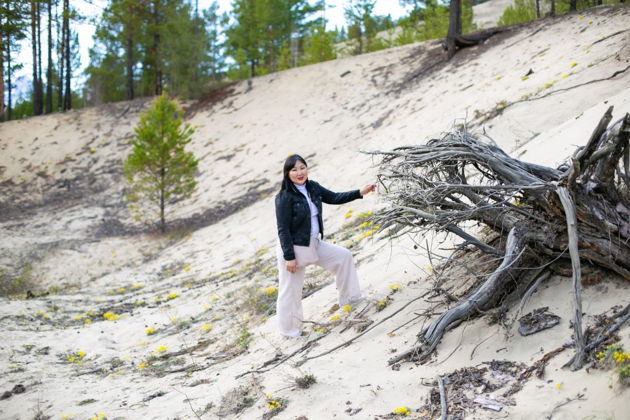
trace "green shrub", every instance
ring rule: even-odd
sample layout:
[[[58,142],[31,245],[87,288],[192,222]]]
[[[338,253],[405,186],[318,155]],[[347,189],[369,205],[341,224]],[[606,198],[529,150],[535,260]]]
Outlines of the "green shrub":
[[[24,266],[17,275],[13,276],[0,269],[0,296],[9,297],[24,297],[27,292],[29,291],[33,292],[37,285],[35,280],[32,275],[30,266]]]
[[[536,19],[536,13],[535,0],[515,0],[514,4],[508,7],[503,13],[498,22],[498,26],[505,26],[523,22],[532,21]]]

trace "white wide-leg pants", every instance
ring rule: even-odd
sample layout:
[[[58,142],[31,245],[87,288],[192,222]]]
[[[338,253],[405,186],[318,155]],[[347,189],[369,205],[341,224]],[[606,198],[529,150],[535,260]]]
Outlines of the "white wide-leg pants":
[[[298,267],[295,273],[291,273],[286,270],[284,257],[278,244],[277,253],[279,280],[279,288],[276,308],[280,333],[285,336],[292,337],[300,336],[302,329],[303,314],[302,301],[302,293],[305,271],[305,267]],[[350,251],[342,247],[314,239],[318,242],[317,247],[318,261],[314,262],[336,276],[336,284],[338,291],[338,299],[341,306],[362,300],[356,268]]]

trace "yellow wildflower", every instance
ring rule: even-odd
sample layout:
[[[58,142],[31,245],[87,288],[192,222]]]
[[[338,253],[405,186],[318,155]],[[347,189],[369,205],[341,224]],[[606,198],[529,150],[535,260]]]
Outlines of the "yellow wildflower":
[[[215,301],[218,300],[218,296],[215,295],[210,298],[211,301]]]
[[[344,305],[342,308],[342,310],[346,312],[350,312],[352,308],[350,305]]]
[[[561,383],[556,383],[555,386],[556,389],[561,389]]]
[[[260,249],[257,253],[257,255],[264,255],[268,250],[268,248],[264,248]]]
[[[275,294],[278,290],[276,287],[272,286],[271,286],[264,289],[263,288],[263,293],[267,295],[271,295]]]
[[[396,283],[389,286],[389,289],[393,291],[399,291],[401,288],[402,287],[400,283]]]
[[[84,321],[84,324],[87,325],[91,323],[91,319],[90,318],[86,318]]]
[[[157,347],[156,350],[158,352],[165,352],[168,348],[165,346],[159,346],[161,347]]]
[[[78,315],[74,316],[75,321],[76,320],[80,320],[83,319],[83,316],[81,315]]]
[[[140,284],[134,284],[132,287],[135,289],[141,288],[144,286]]]
[[[178,294],[176,293],[173,293],[169,294],[166,298],[168,299],[166,300],[171,300],[177,298],[178,296]]]
[[[104,318],[109,321],[113,321],[119,319],[120,317],[120,316],[112,312],[105,312],[103,315]]]
[[[280,408],[282,404],[280,402],[273,400],[271,400],[267,402],[268,408],[275,409]]]
[[[216,320],[220,320],[221,318],[221,316],[219,315],[215,315],[213,318]]]
[[[382,307],[386,306],[386,302],[385,300],[382,300],[378,301],[377,305],[380,307]]]
[[[147,328],[145,331],[145,332],[147,335],[151,335],[155,334],[156,330],[155,328]]]
[[[332,321],[336,321],[340,319],[340,316],[339,315],[336,315],[332,316],[330,320]]]
[[[344,216],[344,218],[347,218],[345,219],[352,217],[352,211],[353,213],[352,209],[348,209]]]
[[[577,62],[572,62],[570,66],[572,68],[576,67],[578,64]]]
[[[212,329],[212,325],[206,324],[199,328],[203,331],[207,331],[211,329]]]
[[[190,265],[185,267],[184,268],[183,270],[187,272],[190,271],[191,267]]]
[[[124,288],[120,288],[115,291],[119,293],[123,293],[127,290]]]
[[[501,75],[497,76],[496,75],[495,80],[499,80],[502,79],[503,76],[499,76]]]
[[[398,415],[406,416],[410,414],[411,413],[409,408],[405,406],[394,408],[392,412],[395,414],[400,414]]]

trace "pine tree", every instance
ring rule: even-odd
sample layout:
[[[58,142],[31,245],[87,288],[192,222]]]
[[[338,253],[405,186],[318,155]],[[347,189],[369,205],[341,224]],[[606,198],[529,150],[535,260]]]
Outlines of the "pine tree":
[[[304,64],[311,64],[331,60],[336,58],[336,55],[334,47],[334,39],[335,35],[334,32],[327,32],[324,26],[311,27],[310,36],[306,41],[304,49]]]
[[[187,152],[183,149],[191,140],[194,129],[188,124],[183,124],[183,111],[164,93],[154,101],[150,109],[141,115],[139,124],[135,129],[135,138],[132,142],[132,151],[124,163],[124,170],[127,181],[133,192],[127,196],[135,211],[139,211],[138,204],[147,203],[157,205],[161,231],[165,232],[165,209],[167,204],[171,204],[191,196],[197,186],[194,177],[199,162],[191,152]]]
[[[369,44],[376,34],[375,29],[374,20],[372,14],[376,0],[353,0],[344,10],[346,21],[348,24],[348,34],[350,39],[356,41],[356,46],[352,54],[361,54],[369,51]]]
[[[13,73],[23,67],[23,64],[16,62],[15,57],[19,51],[20,41],[26,38],[29,12],[29,0],[0,0],[0,121],[12,118],[12,91]],[[4,100],[6,90],[7,98],[6,107]]]

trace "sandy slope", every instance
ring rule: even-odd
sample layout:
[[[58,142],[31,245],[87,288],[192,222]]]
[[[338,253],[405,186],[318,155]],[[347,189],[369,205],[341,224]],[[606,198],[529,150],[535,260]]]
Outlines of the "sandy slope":
[[[201,418],[259,418],[268,411],[265,394],[288,401],[277,418],[327,419],[334,417],[374,418],[402,405],[417,409],[424,405],[435,376],[498,359],[529,364],[570,339],[570,293],[567,279],[555,278],[533,296],[524,311],[545,306],[563,318],[559,326],[526,338],[481,318],[451,331],[443,340],[434,359],[425,365],[402,363],[398,371],[387,367],[387,358],[412,346],[426,319],[414,316],[432,306],[420,298],[346,347],[296,366],[304,357],[315,356],[357,335],[354,330],[337,326],[305,352],[265,373],[236,377],[281,353],[286,355],[323,333],[308,328],[310,336],[294,341],[279,338],[274,332],[274,318],[261,313],[266,288],[276,286],[272,192],[278,185],[281,163],[287,154],[298,151],[310,161],[311,177],[338,190],[355,188],[376,176],[371,157],[358,152],[421,142],[466,119],[470,130],[484,130],[507,150],[529,161],[555,166],[585,142],[607,106],[615,105],[615,119],[630,110],[630,11],[605,8],[555,19],[545,19],[491,39],[481,47],[459,53],[451,63],[439,63],[439,42],[428,42],[288,71],[229,86],[217,101],[186,105],[190,123],[198,127],[190,148],[201,157],[198,194],[170,211],[170,219],[192,218],[199,225],[195,230],[165,237],[135,232],[138,227],[124,204],[120,168],[140,112],[148,106],[144,100],[1,124],[0,128],[0,266],[12,273],[29,264],[40,293],[56,285],[53,294],[28,300],[2,300],[0,340],[2,392],[22,383],[27,391],[0,401],[0,418],[32,418],[37,409],[54,418],[91,418],[101,413],[110,418],[144,419]],[[383,205],[376,195],[349,205],[325,208],[327,232],[343,244],[353,242],[363,288],[371,303],[364,314],[377,323],[431,288],[432,266],[407,238],[391,243],[361,237],[367,229],[343,225]],[[610,371],[571,372],[561,369],[571,350],[551,360],[543,380],[531,379],[498,414],[477,406],[466,411],[469,418],[541,418],[579,391],[586,397],[555,410],[553,418],[622,418],[628,409],[628,391],[618,388]],[[337,295],[327,275],[312,269],[313,288],[324,286],[304,300],[307,319],[327,323],[333,315],[355,317],[364,307],[329,313]],[[612,306],[630,302],[628,285],[613,279],[585,288],[586,323]],[[311,373],[318,381],[309,389],[292,388],[293,378]],[[234,403],[252,402],[253,406],[227,414],[229,395]],[[392,303],[378,313],[373,303],[391,294]],[[630,345],[627,327],[620,333],[627,349]],[[119,319],[104,320],[106,311],[119,315]],[[241,385],[248,393],[229,393]],[[453,291],[464,288],[453,278]]]

